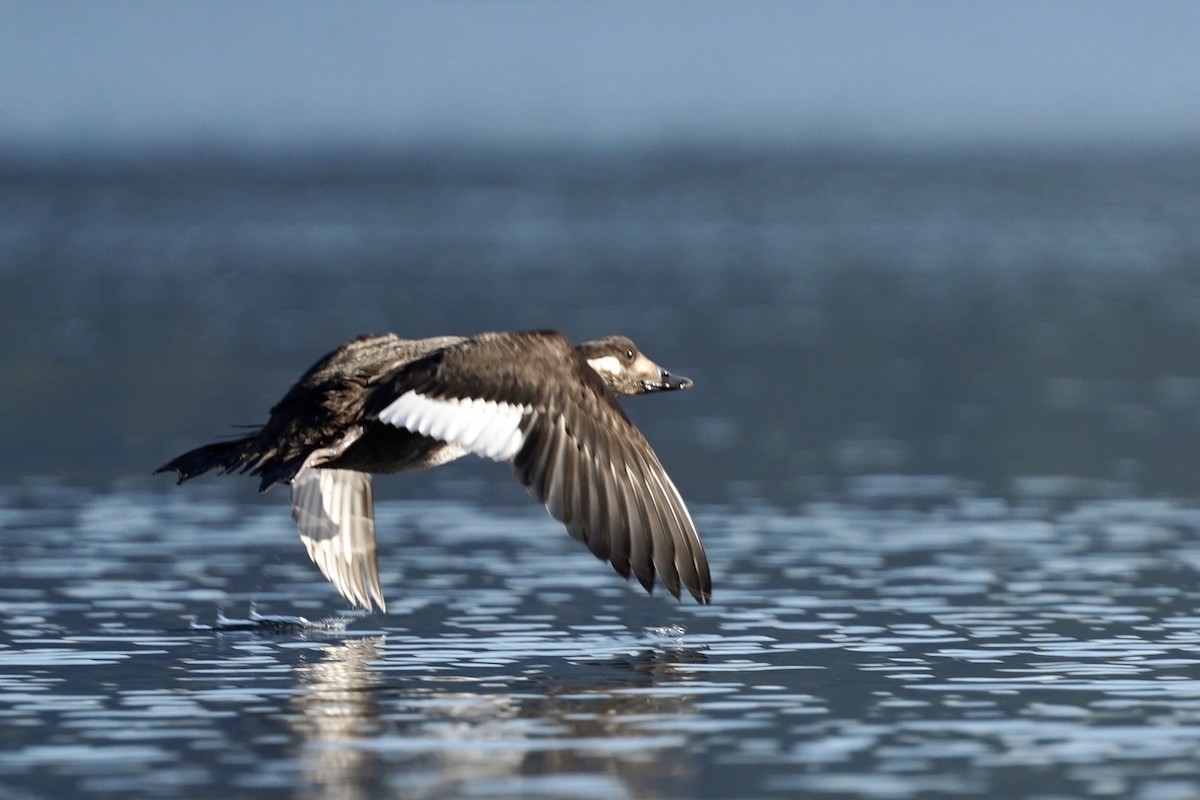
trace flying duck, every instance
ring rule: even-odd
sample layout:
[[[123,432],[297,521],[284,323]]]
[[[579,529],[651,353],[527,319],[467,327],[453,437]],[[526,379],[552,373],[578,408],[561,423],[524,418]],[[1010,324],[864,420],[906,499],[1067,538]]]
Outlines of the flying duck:
[[[649,593],[656,578],[678,599],[681,585],[701,604],[711,601],[711,576],[703,547],[685,503],[647,441],[619,407],[617,397],[690,388],[693,381],[669,373],[644,356],[627,336],[613,336],[574,345],[558,332],[543,331],[407,340],[393,334],[363,336],[345,343],[312,365],[271,410],[267,423],[247,436],[219,441],[186,452],[155,471],[176,471],[179,483],[214,469],[261,476],[260,493],[279,483],[292,485],[292,515],[311,559],[346,600],[367,610],[386,608],[378,576],[372,498],[372,474],[395,473],[441,465],[470,453],[511,464],[518,480],[571,534],[628,580],[631,572]]]

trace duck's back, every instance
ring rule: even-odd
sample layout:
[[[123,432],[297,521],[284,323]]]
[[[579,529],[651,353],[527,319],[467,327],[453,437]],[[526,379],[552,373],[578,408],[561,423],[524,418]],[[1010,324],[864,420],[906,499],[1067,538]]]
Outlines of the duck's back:
[[[344,343],[314,363],[296,382],[273,412],[285,403],[295,394],[301,394],[321,386],[350,379],[365,380],[378,377],[422,357],[453,344],[463,341],[464,337],[446,336],[417,339],[404,339],[392,333],[373,335],[364,335]]]
[[[271,410],[269,419],[255,438],[256,452],[250,461],[250,471],[263,475],[263,489],[275,482],[287,482],[312,451],[334,446],[343,439],[347,431],[361,422],[367,386],[409,363],[462,340],[462,337],[446,336],[415,340],[404,339],[394,334],[362,336],[345,343],[316,362],[305,372]]]

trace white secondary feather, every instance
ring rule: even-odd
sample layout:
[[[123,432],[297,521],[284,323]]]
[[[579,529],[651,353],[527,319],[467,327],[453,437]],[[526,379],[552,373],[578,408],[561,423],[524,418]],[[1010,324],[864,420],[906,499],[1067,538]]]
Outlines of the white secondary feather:
[[[512,459],[523,445],[525,438],[520,429],[521,419],[531,410],[529,406],[511,404],[475,398],[432,398],[410,390],[382,410],[377,418],[384,423],[416,432],[439,440],[456,444],[478,455],[500,461]]]
[[[353,603],[371,611],[373,602],[386,611],[377,570],[376,550],[372,504],[371,476],[366,473],[338,469],[306,468],[297,475],[292,484],[292,511],[302,540],[310,557],[341,594]]]

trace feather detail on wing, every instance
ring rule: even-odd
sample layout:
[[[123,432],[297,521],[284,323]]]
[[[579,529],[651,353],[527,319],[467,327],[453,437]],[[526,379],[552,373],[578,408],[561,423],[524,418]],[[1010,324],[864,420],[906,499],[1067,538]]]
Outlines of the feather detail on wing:
[[[312,561],[347,600],[370,611],[373,601],[381,610],[386,611],[378,574],[374,526],[371,476],[367,473],[338,469],[306,468],[297,475],[292,485],[292,511],[302,540]]]
[[[445,398],[431,397],[410,389],[378,413],[378,419],[382,422],[460,446],[478,455],[495,460],[502,461],[511,459],[525,442],[520,427],[521,419],[531,409],[527,406],[474,398]]]
[[[624,418],[606,414],[601,421],[583,415],[577,428],[570,427],[564,415],[540,410],[530,415],[524,425],[526,443],[513,459],[514,473],[535,499],[544,504],[550,514],[563,523],[571,535],[585,544],[597,557],[609,560],[617,572],[627,578],[631,571],[648,591],[652,591],[656,572],[671,595],[679,598],[681,586],[686,588],[698,602],[710,602],[711,580],[707,559],[693,521],[678,492],[645,439]],[[608,425],[619,426],[615,433]]]
[[[517,476],[529,493],[599,558],[608,560],[622,577],[632,575],[650,592],[657,576],[676,598],[684,586],[699,602],[710,602],[711,580],[707,560],[694,523],[679,494],[644,437],[627,418],[602,378],[563,336],[551,333],[484,335],[455,344],[395,371],[375,384],[365,410],[381,422],[454,444],[485,458],[511,461]]]

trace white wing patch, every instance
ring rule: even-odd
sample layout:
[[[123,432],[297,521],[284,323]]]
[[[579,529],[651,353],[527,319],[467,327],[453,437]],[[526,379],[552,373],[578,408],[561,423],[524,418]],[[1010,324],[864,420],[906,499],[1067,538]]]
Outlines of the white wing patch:
[[[526,438],[520,429],[520,421],[532,407],[472,398],[431,398],[413,391],[408,391],[381,411],[378,417],[380,421],[443,441],[456,444],[475,454],[499,461],[511,460],[522,447]]]

